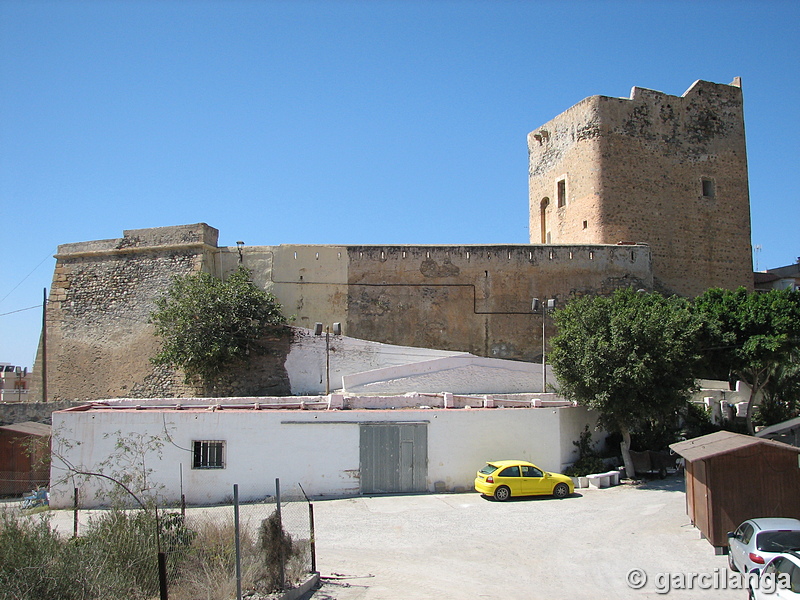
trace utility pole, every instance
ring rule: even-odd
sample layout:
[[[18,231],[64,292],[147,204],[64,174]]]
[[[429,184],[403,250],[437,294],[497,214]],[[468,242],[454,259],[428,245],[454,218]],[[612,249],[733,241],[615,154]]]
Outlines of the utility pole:
[[[42,356],[41,360],[42,392],[42,402],[47,402],[47,321],[46,315],[47,307],[47,288],[44,288],[43,293],[42,331]]]
[[[537,298],[533,298],[532,303],[532,311],[537,314],[541,308],[542,316],[542,393],[546,393],[547,378],[546,375],[546,318],[547,312],[555,309],[556,303],[556,299],[548,299],[541,301]]]

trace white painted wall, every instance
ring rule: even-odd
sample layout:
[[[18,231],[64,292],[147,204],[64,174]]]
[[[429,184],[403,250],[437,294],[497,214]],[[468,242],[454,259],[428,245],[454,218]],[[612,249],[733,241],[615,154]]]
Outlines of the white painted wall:
[[[401,394],[408,390],[423,393],[436,393],[444,390],[457,394],[498,394],[541,393],[543,385],[541,364],[479,357],[468,354],[463,354],[366,371],[342,377],[345,391],[350,394]],[[549,364],[547,368],[548,382],[556,383]]]
[[[359,494],[359,422],[380,422],[424,421],[428,423],[428,491],[434,491],[436,482],[444,482],[447,490],[470,489],[476,472],[488,460],[519,458],[531,461],[546,470],[559,471],[577,458],[573,443],[586,423],[593,427],[597,415],[581,407],[401,410],[260,410],[226,407],[222,410],[99,408],[80,411],[70,410],[53,412],[54,455],[51,470],[51,506],[62,509],[72,505],[73,483],[61,480],[65,467],[59,455],[74,465],[91,470],[113,452],[119,431],[123,437],[139,434],[158,436],[164,443],[160,458],[153,452],[147,458],[154,482],[164,486],[164,498],[175,503],[180,497],[182,468],[184,493],[189,504],[218,503],[232,496],[233,484],[238,484],[242,501],[275,494],[275,479],[280,477],[282,490],[290,490],[300,483],[309,495],[346,496]],[[225,469],[193,470],[190,448],[193,440],[225,440]],[[103,503],[95,480],[80,490],[83,506]]]
[[[471,356],[466,353],[444,351],[391,345],[331,334],[329,338],[330,350],[330,390],[338,390],[343,388],[343,377],[383,368],[395,368],[437,358],[456,356]],[[325,394],[326,362],[326,345],[325,334],[316,337],[311,330],[298,327],[294,328],[295,338],[285,364],[293,395]],[[399,393],[381,390],[376,393]],[[435,391],[447,390],[452,391],[448,388],[442,388]],[[403,392],[417,390],[406,388]]]
[[[351,394],[373,394],[396,395],[408,392],[435,393],[446,391],[458,394],[512,393],[542,393],[542,364],[478,357],[471,354],[392,345],[341,336],[329,335],[330,375],[326,375],[326,334],[316,337],[310,329],[294,328],[295,340],[285,363],[293,395],[323,394],[326,390],[326,376],[330,378],[329,390],[343,390]],[[547,381],[554,384],[556,380],[548,364]]]

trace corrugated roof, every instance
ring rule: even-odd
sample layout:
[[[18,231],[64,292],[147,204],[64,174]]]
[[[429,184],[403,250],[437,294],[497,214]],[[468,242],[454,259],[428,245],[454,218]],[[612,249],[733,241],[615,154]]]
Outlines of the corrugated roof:
[[[40,423],[28,421],[28,422],[17,423],[12,425],[0,426],[0,429],[28,435],[47,436],[51,436],[51,427],[52,426]]]
[[[670,445],[672,450],[690,462],[704,459],[753,446],[768,445],[795,452],[800,454],[800,448],[795,447],[781,442],[725,431],[720,431],[714,433]]]
[[[795,418],[767,427],[756,433],[756,437],[764,438],[774,434],[778,434],[800,427],[800,417],[795,417]]]

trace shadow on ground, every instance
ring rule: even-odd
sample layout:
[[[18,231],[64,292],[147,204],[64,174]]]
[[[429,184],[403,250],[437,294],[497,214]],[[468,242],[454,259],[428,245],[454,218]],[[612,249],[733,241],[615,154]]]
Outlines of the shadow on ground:
[[[677,472],[669,475],[663,479],[655,478],[646,478],[639,480],[635,483],[627,484],[630,485],[635,485],[638,489],[681,492],[685,492],[685,480],[683,472]]]

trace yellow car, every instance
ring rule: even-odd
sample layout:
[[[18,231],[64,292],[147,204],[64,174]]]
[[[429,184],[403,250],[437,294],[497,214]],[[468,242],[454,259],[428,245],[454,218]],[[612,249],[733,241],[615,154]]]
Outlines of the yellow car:
[[[499,501],[504,501],[513,496],[544,495],[551,495],[557,498],[565,498],[574,492],[574,485],[571,478],[561,474],[545,472],[529,462],[518,460],[491,461],[478,472],[474,484],[475,490],[484,496],[492,496]]]

